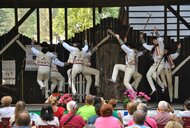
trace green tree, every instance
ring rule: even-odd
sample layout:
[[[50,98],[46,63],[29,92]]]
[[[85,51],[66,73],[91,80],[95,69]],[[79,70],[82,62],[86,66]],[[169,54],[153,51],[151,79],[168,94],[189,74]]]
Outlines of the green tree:
[[[14,20],[13,16],[14,18],[14,11],[15,10],[11,9],[0,8],[0,35],[1,35],[8,32],[15,24]]]

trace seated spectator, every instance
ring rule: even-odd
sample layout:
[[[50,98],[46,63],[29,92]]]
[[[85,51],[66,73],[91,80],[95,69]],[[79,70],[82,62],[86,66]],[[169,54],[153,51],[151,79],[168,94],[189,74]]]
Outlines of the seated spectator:
[[[123,125],[126,126],[127,126],[129,121],[133,119],[133,114],[137,109],[137,103],[136,102],[132,102],[132,101],[127,104],[128,115],[125,115],[123,118]]]
[[[17,127],[22,127],[26,128],[31,126],[30,123],[31,121],[29,113],[25,111],[22,112],[18,114],[18,119],[17,117],[15,124],[16,122],[16,127],[19,126]]]
[[[175,121],[169,121],[164,128],[183,128],[183,127],[179,122]]]
[[[96,104],[102,104],[102,102],[101,97],[97,96],[94,96],[94,104],[92,105],[96,106]]]
[[[97,118],[101,116],[100,111],[100,109],[102,105],[99,103],[100,104],[96,104],[95,107],[96,115],[92,116],[88,119],[87,124],[94,124]]]
[[[157,128],[157,125],[155,120],[154,119],[147,116],[148,108],[146,104],[142,103],[141,103],[137,106],[137,110],[140,110],[144,111],[146,115],[144,125],[148,127],[155,128]],[[128,124],[128,126],[134,125],[136,123],[132,120],[130,120]]]
[[[51,95],[46,101],[46,103],[48,103],[52,105],[53,112],[54,116],[58,117],[59,121],[60,119],[64,113],[64,110],[66,110],[62,107],[58,107],[57,104],[58,106],[58,101],[56,96]]]
[[[97,118],[94,125],[96,128],[122,128],[122,124],[119,119],[116,118],[112,116],[113,108],[111,105],[107,104],[103,104],[100,110],[101,116],[102,117]]]
[[[90,117],[97,114],[95,112],[95,107],[93,105],[94,101],[94,97],[91,95],[87,95],[85,99],[85,105],[79,108],[77,112],[78,115],[82,116],[85,121],[87,121],[89,118]]]
[[[12,115],[9,122],[10,122],[10,126],[15,126],[15,123],[17,119],[18,118],[20,113],[24,111],[25,111],[25,103],[22,101],[18,101],[15,106],[15,110],[14,115]]]
[[[130,128],[150,128],[144,125],[144,124],[146,117],[146,113],[144,111],[140,110],[136,110],[133,114],[133,119],[135,124],[127,127]]]
[[[5,96],[1,98],[1,101],[3,108],[0,109],[0,117],[12,117],[10,116],[14,115],[15,107],[12,107],[10,106],[12,102],[12,97],[10,96]]]
[[[182,117],[190,117],[190,99],[188,99],[184,101],[184,111],[180,111],[177,115],[177,116]]]
[[[58,118],[53,115],[53,110],[51,105],[49,104],[44,104],[41,110],[40,118],[35,121],[35,125],[37,126],[42,125],[52,125],[59,126],[59,122]]]
[[[113,111],[113,115],[111,115],[117,118],[122,122],[122,120],[121,113],[118,113],[116,109],[115,110],[117,103],[116,99],[110,99],[108,102],[108,104],[112,105],[112,106],[114,110]]]
[[[164,125],[168,123],[166,122],[169,122],[174,116],[174,114],[169,111],[168,103],[165,101],[160,101],[158,104],[157,113],[154,117],[155,121],[156,119],[157,125]]]
[[[60,126],[69,125],[73,125],[78,127],[76,128],[83,128],[85,126],[85,122],[81,116],[77,115],[75,115],[77,107],[77,103],[74,101],[69,101],[67,104],[67,106],[68,114],[62,116],[60,120]]]

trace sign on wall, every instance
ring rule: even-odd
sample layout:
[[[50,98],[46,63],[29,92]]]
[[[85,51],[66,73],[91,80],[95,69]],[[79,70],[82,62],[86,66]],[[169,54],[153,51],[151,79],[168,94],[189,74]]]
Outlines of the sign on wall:
[[[26,60],[25,71],[37,71],[38,67],[38,65],[36,65],[35,61],[36,57],[34,53],[31,51],[32,45],[26,45]],[[40,45],[34,45],[34,46],[36,49],[41,51],[41,49]]]
[[[2,63],[2,85],[15,85],[15,60],[3,60]]]

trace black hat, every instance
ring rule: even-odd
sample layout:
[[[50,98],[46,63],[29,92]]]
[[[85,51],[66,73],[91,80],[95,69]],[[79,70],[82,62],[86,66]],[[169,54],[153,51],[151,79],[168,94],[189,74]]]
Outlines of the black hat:
[[[48,43],[44,41],[45,42],[43,42],[39,45],[42,47],[46,47],[46,48],[50,45]]]

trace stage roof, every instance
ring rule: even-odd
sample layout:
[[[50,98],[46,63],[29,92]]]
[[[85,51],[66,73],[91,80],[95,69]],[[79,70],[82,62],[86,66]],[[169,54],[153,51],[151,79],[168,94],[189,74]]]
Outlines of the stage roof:
[[[162,5],[166,4],[173,5],[178,5],[176,4],[183,5],[190,4],[190,0],[0,0],[0,8],[62,8],[67,7],[71,8],[88,7],[116,7],[127,6],[127,5],[131,6],[135,6],[152,5]]]

